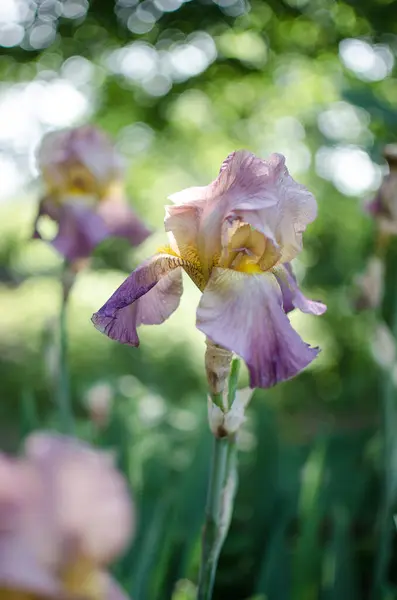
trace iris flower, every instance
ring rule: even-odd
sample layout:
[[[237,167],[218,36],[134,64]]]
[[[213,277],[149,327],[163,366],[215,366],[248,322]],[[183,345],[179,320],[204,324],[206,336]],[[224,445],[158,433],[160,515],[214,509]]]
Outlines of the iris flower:
[[[319,350],[304,343],[289,321],[287,313],[294,308],[317,315],[325,311],[325,305],[306,299],[298,286],[289,263],[302,250],[302,235],[307,225],[315,219],[317,210],[315,198],[305,187],[294,181],[287,170],[283,155],[273,154],[264,161],[245,150],[230,154],[222,165],[217,179],[207,186],[189,188],[171,196],[172,205],[166,207],[165,228],[169,236],[169,245],[136,269],[93,317],[93,324],[112,339],[134,346],[139,346],[137,327],[142,324],[160,324],[178,308],[182,291],[182,269],[186,272],[202,293],[197,312],[197,327],[214,343],[242,357],[248,366],[251,387],[269,387],[298,373],[315,358]]]
[[[0,454],[0,600],[28,600],[32,598],[62,600],[126,600],[126,596],[106,572],[106,567],[125,547],[130,538],[132,527],[131,505],[125,482],[113,466],[110,457],[74,440],[45,434],[35,434],[27,440],[25,457],[16,460]]]
[[[56,222],[59,227],[57,234],[51,243],[69,262],[89,257],[96,246],[107,238],[113,236],[127,238],[133,246],[140,245],[151,233],[130,208],[126,199],[122,184],[122,172],[120,160],[111,142],[103,132],[92,126],[84,126],[79,128],[64,130],[47,134],[44,139],[38,153],[38,165],[43,177],[46,192],[40,203],[34,229],[33,237],[42,239],[37,225],[41,217],[45,215]]]

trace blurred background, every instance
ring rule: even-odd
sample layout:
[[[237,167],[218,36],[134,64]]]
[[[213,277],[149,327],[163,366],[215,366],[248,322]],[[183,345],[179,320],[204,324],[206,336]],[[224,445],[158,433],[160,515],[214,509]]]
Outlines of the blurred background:
[[[0,309],[1,447],[15,451],[26,433],[38,427],[59,428],[52,398],[57,357],[54,328],[59,310],[61,259],[49,245],[30,238],[41,187],[34,154],[45,132],[90,121],[108,131],[126,162],[126,187],[134,210],[157,232],[135,251],[121,240],[108,241],[96,250],[91,267],[79,275],[69,306],[70,364],[73,399],[79,435],[101,446],[114,447],[130,480],[138,508],[139,530],[134,545],[114,571],[135,600],[193,600],[211,446],[206,419],[206,389],[203,363],[204,337],[194,326],[199,293],[187,277],[181,307],[163,326],[142,328],[140,349],[118,345],[96,331],[89,318],[140,261],[166,242],[162,224],[167,196],[187,186],[205,184],[215,178],[222,160],[234,149],[246,148],[265,158],[271,151],[284,153],[292,175],[317,195],[320,216],[305,234],[305,249],[293,267],[307,295],[328,304],[328,312],[320,318],[294,313],[291,321],[306,341],[323,349],[318,359],[299,377],[270,390],[255,392],[240,440],[240,483],[232,526],[221,557],[215,592],[216,600],[336,600],[369,598],[378,541],[377,517],[381,499],[380,392],[382,377],[370,344],[375,318],[371,311],[355,311],[355,283],[374,247],[374,225],[362,207],[373,197],[387,169],[381,154],[384,143],[397,141],[397,4],[391,0],[337,2],[333,0],[0,0]],[[385,598],[396,598],[397,564],[391,565]],[[240,386],[248,385],[246,371],[242,372]]]

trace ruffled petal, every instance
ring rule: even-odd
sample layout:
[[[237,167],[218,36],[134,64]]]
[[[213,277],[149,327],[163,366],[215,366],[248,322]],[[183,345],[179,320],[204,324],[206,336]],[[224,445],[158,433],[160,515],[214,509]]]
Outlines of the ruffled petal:
[[[287,264],[275,268],[273,272],[276,277],[282,292],[283,302],[283,310],[287,313],[296,308],[305,313],[313,314],[318,316],[324,313],[327,309],[326,305],[320,302],[307,299],[300,289],[290,263],[285,263]]]
[[[183,260],[172,255],[164,254],[158,254],[144,263],[131,274],[98,312],[93,315],[92,320],[97,329],[112,339],[134,346],[139,346],[137,327],[142,324],[159,324],[166,320],[178,307],[183,289],[181,268],[184,264]]]
[[[194,238],[204,273],[208,274],[212,266],[214,257],[222,252],[221,237],[222,226],[225,221],[232,223],[236,219],[249,224],[271,241],[280,256],[278,261],[282,263],[292,259],[302,248],[302,234],[308,224],[315,219],[317,211],[316,199],[305,187],[297,183],[290,175],[285,165],[285,158],[279,154],[272,154],[267,160],[263,160],[246,151],[238,151],[229,155],[222,165],[218,178],[208,186],[200,188],[191,188],[170,197],[178,202],[178,208],[183,208],[179,221],[168,219],[167,229],[173,233],[178,244],[187,242],[182,238],[183,230],[181,218],[189,231],[189,239]],[[175,207],[170,211],[175,214]]]
[[[227,269],[215,268],[199,304],[197,312],[197,327],[214,342],[234,352],[243,358],[247,364],[250,374],[250,386],[266,388],[296,375],[310,363],[317,355],[319,350],[304,343],[292,327],[282,308],[282,294],[276,279],[272,274],[249,275]]]
[[[258,196],[262,192],[262,197],[267,200],[267,205],[260,206],[251,201],[249,205],[244,206],[239,202],[233,210],[234,216],[239,218],[261,232],[280,249],[280,263],[289,262],[302,250],[302,235],[308,224],[315,220],[317,213],[317,206],[315,198],[303,185],[299,184],[291,177],[285,164],[285,157],[279,154],[272,154],[267,161],[259,161],[263,163],[262,169],[258,169],[258,182],[261,186],[261,191],[257,192]]]
[[[111,196],[100,202],[97,209],[97,213],[103,220],[109,231],[110,236],[120,237],[128,240],[132,246],[137,246],[147,239],[152,233],[131,209],[125,199]]]

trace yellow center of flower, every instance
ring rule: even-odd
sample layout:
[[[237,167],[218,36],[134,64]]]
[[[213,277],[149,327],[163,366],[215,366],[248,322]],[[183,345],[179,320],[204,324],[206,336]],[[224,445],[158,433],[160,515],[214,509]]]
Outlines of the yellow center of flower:
[[[43,169],[43,178],[50,194],[61,203],[63,198],[73,196],[90,196],[97,201],[102,199],[110,193],[117,193],[121,185],[119,181],[115,180],[102,180],[94,175],[92,172],[83,165],[78,163],[71,163],[60,166],[55,172],[49,169]]]
[[[39,596],[28,592],[17,590],[2,588],[0,588],[0,600],[39,600]]]
[[[252,275],[259,274],[269,270],[276,264],[279,258],[279,252],[272,243],[264,235],[245,223],[236,220],[232,225],[226,224],[225,229],[222,233],[222,249],[220,253],[215,253],[210,262],[210,268],[203,268],[197,248],[193,246],[179,246],[177,251],[169,246],[162,247],[157,251],[177,257],[181,266],[201,291],[203,291],[214,267],[229,269]]]
[[[79,557],[65,569],[61,577],[64,588],[67,593],[91,600],[104,600],[106,595],[102,577],[95,564],[91,561],[83,557]]]

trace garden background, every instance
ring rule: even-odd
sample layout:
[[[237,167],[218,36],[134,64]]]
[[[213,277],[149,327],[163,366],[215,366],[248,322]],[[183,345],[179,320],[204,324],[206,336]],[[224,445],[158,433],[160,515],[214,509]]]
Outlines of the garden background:
[[[58,342],[53,332],[59,310],[61,259],[49,245],[30,238],[41,185],[33,156],[45,132],[90,121],[110,133],[127,164],[126,185],[133,208],[156,232],[136,250],[121,240],[108,241],[96,250],[90,268],[78,275],[69,306],[69,364],[78,435],[100,446],[114,448],[135,496],[139,525],[135,542],[114,571],[134,600],[193,600],[210,453],[204,365],[204,337],[194,326],[199,290],[184,276],[185,293],[179,309],[163,326],[142,328],[140,349],[119,345],[96,331],[89,319],[135,266],[167,241],[161,224],[168,195],[190,185],[203,185],[215,178],[221,161],[234,149],[245,148],[265,158],[271,152],[283,152],[292,175],[316,194],[320,217],[306,230],[304,251],[293,267],[308,296],[326,303],[329,311],[320,318],[292,313],[291,321],[305,340],[322,349],[319,358],[299,377],[267,391],[255,391],[240,439],[240,480],[232,526],[221,556],[215,591],[216,600],[352,600],[369,598],[380,540],[378,522],[382,493],[383,458],[380,431],[384,371],[378,365],[383,349],[372,342],[376,318],[372,310],[357,310],[357,280],[374,248],[374,224],[363,208],[378,190],[386,164],[382,156],[383,145],[397,140],[397,5],[395,1],[221,0],[0,0],[0,326],[0,439],[3,450],[16,451],[23,437],[36,427],[60,429],[53,401]],[[393,559],[384,585],[382,598],[397,598],[397,559]],[[93,406],[112,398],[110,421],[101,428],[92,419]],[[240,386],[247,385],[247,373],[242,371]],[[42,229],[51,234],[49,222]]]

